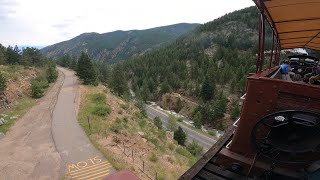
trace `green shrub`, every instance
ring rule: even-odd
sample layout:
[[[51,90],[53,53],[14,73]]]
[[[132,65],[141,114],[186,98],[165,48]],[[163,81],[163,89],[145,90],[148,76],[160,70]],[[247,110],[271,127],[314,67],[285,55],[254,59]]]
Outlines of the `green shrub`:
[[[123,120],[126,124],[128,121],[128,117],[124,117]]]
[[[97,94],[92,94],[91,93],[90,98],[93,103],[100,104],[106,104],[106,95],[103,93],[95,93]]]
[[[209,130],[208,133],[210,135],[216,137],[216,132],[215,131]]]
[[[110,106],[109,108],[107,105],[101,104],[97,104],[92,110],[92,114],[99,116],[105,116],[111,112]]]
[[[31,94],[33,98],[39,98],[43,96],[44,90],[41,85],[38,81],[32,81],[31,88],[32,91]]]
[[[187,147],[186,147],[189,152],[195,156],[198,157],[203,153],[203,147],[202,147],[199,145],[194,141],[192,143],[187,145]]]
[[[38,77],[33,80],[32,79],[31,86],[31,96],[34,98],[39,98],[43,96],[44,95],[44,91],[49,85],[47,79],[42,76],[38,76]]]
[[[158,160],[158,158],[155,153],[152,153],[149,158],[149,160],[153,162],[157,162]]]
[[[155,126],[159,129],[162,129],[162,121],[161,120],[158,116],[154,118],[154,122]]]
[[[172,152],[174,150],[175,146],[173,143],[170,143],[168,146],[168,147]]]
[[[189,158],[193,158],[193,155],[186,149],[182,147],[178,147],[177,149],[176,147],[176,152],[181,155]]]
[[[113,124],[110,128],[110,130],[116,133],[119,133],[121,130],[122,129],[121,124],[118,124],[117,123]]]
[[[128,110],[129,108],[129,104],[125,103],[126,104],[121,104],[120,107],[124,110]]]
[[[165,131],[161,130],[159,130],[158,134],[158,138],[164,142],[166,139],[167,141],[166,132]]]
[[[56,66],[54,65],[49,65],[49,67],[46,72],[46,77],[48,82],[50,83],[54,82],[57,78],[58,77],[58,73],[56,69]]]
[[[6,88],[6,80],[2,73],[0,71],[0,94],[4,92]]]

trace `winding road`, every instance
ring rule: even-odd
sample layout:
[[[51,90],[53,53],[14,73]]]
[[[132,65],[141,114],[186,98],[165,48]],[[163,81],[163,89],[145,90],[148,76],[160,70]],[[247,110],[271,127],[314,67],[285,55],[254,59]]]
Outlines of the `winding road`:
[[[203,147],[203,149],[205,152],[209,150],[216,141],[217,140],[215,140],[197,132],[186,126],[178,122],[177,123],[186,133],[188,142],[196,141],[194,142],[196,142]],[[156,109],[151,106],[148,105],[144,108],[146,108],[147,115],[149,118],[153,120],[155,117],[159,117],[161,120],[163,124],[163,126],[167,127],[169,118],[167,117],[169,116],[159,110]]]

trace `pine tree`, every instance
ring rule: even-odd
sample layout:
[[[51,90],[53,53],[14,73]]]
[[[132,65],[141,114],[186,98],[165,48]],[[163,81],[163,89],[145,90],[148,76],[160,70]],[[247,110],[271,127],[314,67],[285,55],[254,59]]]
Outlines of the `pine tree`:
[[[0,44],[0,65],[2,65],[7,63],[6,52],[6,48]]]
[[[224,117],[224,113],[226,112],[227,106],[227,98],[222,94],[224,93],[220,93],[219,98],[219,99],[215,101],[214,106],[214,119],[219,119]]]
[[[112,72],[111,81],[111,87],[115,93],[119,96],[121,96],[128,92],[128,89],[127,82],[124,75],[124,71],[121,65],[116,65],[113,70]]]
[[[90,85],[89,84],[93,85],[97,85],[97,76],[96,71],[92,62],[89,57],[86,53],[82,52],[80,56],[78,61],[77,74],[82,81],[83,79],[83,83],[86,85]]]
[[[16,46],[14,47],[16,48],[14,48],[10,46],[7,49],[6,53],[7,61],[10,64],[18,64],[20,61],[21,56],[20,55],[20,51],[18,47]]]
[[[212,84],[210,82],[208,78],[209,77],[206,77],[202,85],[200,95],[203,101],[206,102],[212,100],[214,96],[214,88]]]
[[[50,64],[46,72],[46,76],[48,83],[52,83],[53,82],[57,79],[58,75],[58,72],[57,72],[55,64]]]
[[[202,117],[200,112],[198,111],[194,116],[193,120],[194,124],[195,127],[199,129],[201,129],[202,123]]]
[[[185,144],[186,138],[186,134],[180,126],[179,127],[174,133],[174,139],[179,143],[177,144],[183,145]]]

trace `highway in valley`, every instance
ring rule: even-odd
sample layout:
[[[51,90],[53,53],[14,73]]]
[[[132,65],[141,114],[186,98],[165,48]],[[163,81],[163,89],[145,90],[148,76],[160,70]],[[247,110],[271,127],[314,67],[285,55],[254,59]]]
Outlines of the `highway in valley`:
[[[198,144],[202,146],[205,152],[209,150],[216,141],[216,140],[213,139],[209,137],[199,133],[188,127],[178,122],[177,123],[186,133],[188,142],[196,141]],[[149,118],[153,120],[155,117],[159,117],[162,121],[164,127],[167,127],[168,123],[168,115],[153,107],[149,105],[146,105],[146,109],[147,115]]]

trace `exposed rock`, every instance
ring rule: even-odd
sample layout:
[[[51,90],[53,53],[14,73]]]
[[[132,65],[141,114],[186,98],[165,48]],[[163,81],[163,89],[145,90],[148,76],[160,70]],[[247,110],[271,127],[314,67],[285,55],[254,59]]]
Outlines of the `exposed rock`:
[[[146,143],[147,141],[147,139],[143,138],[142,137],[142,141]]]
[[[7,117],[9,115],[4,114],[0,114],[1,117]]]
[[[142,132],[138,132],[138,133],[142,138],[144,135],[144,133]]]
[[[6,123],[6,121],[2,118],[0,118],[0,126]]]
[[[17,115],[15,116],[10,117],[10,119],[17,119],[19,117]]]

